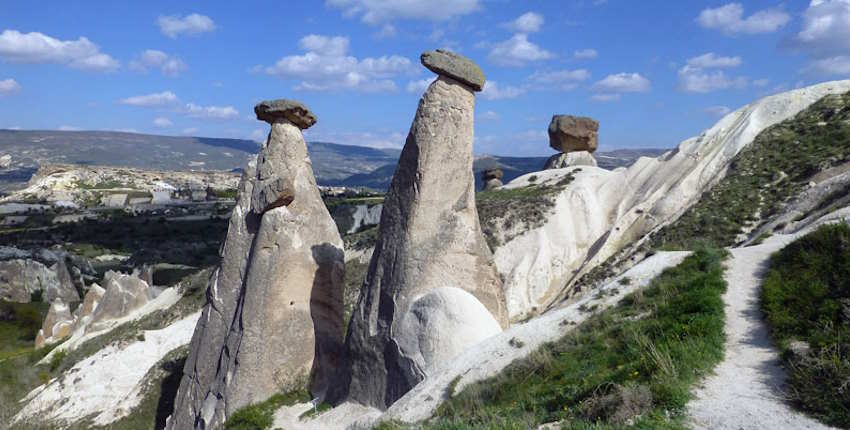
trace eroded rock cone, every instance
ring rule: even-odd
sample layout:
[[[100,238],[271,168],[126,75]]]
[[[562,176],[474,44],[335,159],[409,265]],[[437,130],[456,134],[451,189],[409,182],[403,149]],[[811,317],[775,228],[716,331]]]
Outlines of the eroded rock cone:
[[[554,115],[548,128],[548,133],[550,140],[550,146],[557,151],[564,153],[579,151],[595,152],[598,145],[598,131],[599,125],[598,121],[588,117],[577,117],[569,115]]]
[[[559,169],[574,166],[597,166],[597,162],[591,152],[585,151],[576,151],[578,152],[563,153],[555,154],[548,159],[544,167],[544,170],[555,169]]]
[[[350,323],[346,344],[347,370],[339,379],[349,378],[347,398],[371,406],[386,408],[420,381],[433,369],[479,341],[499,332],[508,322],[502,283],[493,263],[491,253],[482,235],[477,214],[472,166],[474,91],[483,85],[483,73],[478,87],[456,78],[479,68],[466,58],[442,53],[452,60],[430,69],[441,74],[422,97],[384,204],[377,243],[368,273]],[[424,65],[434,55],[427,53],[422,56]],[[334,393],[337,401],[347,397]],[[453,70],[451,64],[461,65]]]
[[[227,237],[222,249],[222,264],[211,278],[205,307],[192,340],[169,429],[218,428],[227,416],[247,405],[265,400],[275,394],[308,386],[315,397],[324,398],[332,369],[336,369],[342,353],[343,327],[343,288],[344,256],[341,237],[319,194],[301,130],[315,123],[315,117],[300,103],[288,101],[261,102],[255,109],[258,118],[271,123],[271,132],[258,157],[255,169],[249,169],[243,177],[236,207],[231,218]],[[305,123],[298,118],[314,118]]]

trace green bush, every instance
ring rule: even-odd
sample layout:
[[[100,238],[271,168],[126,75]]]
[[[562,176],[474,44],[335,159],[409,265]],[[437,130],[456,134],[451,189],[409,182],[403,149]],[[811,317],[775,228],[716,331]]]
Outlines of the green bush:
[[[783,352],[783,361],[790,372],[791,395],[795,403],[826,423],[844,428],[850,427],[850,391],[847,386],[850,376],[850,226],[843,224],[826,225],[790,244],[772,257],[762,293],[762,305],[776,341]]]
[[[721,263],[726,251],[701,249],[675,267],[665,271],[645,289],[625,297],[618,305],[591,317],[557,341],[543,346],[528,357],[513,363],[498,376],[469,386],[442,405],[433,419],[424,426],[429,429],[532,429],[543,423],[566,420],[572,428],[615,428],[633,421],[637,428],[685,428],[684,406],[691,397],[690,387],[722,360],[724,340],[724,307],[722,295],[726,287]]]
[[[229,430],[266,430],[272,427],[273,421],[273,416],[276,410],[283,406],[307,402],[311,400],[309,393],[305,390],[297,390],[287,393],[277,394],[263,402],[251,405],[238,410],[228,418],[225,424],[225,428]]]

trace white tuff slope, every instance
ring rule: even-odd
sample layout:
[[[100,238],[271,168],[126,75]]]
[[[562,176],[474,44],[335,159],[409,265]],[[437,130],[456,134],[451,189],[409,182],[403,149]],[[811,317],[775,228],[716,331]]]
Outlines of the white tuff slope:
[[[573,167],[529,174],[518,178],[504,186],[509,189],[529,185],[531,176],[536,176],[536,183],[555,183],[569,172],[575,172],[575,179],[557,196],[554,210],[543,226],[528,231],[495,250],[495,261],[505,280],[505,288],[510,316],[515,319],[550,305],[572,282],[625,247],[645,238],[651,231],[675,219],[699,198],[702,192],[722,177],[732,158],[766,128],[791,117],[826,95],[850,91],[850,80],[825,83],[764,98],[727,115],[715,125],[698,136],[682,142],[677,149],[656,158],[641,158],[629,168],[610,171],[590,166]]]

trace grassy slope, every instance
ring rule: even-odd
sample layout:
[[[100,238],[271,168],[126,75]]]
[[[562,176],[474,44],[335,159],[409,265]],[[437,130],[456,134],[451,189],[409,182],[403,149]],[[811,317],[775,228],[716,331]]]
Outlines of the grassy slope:
[[[658,232],[653,239],[653,246],[674,249],[691,249],[697,241],[706,241],[718,246],[732,245],[745,227],[757,225],[768,219],[808,184],[810,178],[821,171],[850,160],[850,93],[842,95],[826,96],[794,117],[768,128],[758,135],[752,144],[741,151],[734,159],[726,177],[701,197],[680,219]]]
[[[791,397],[801,407],[826,423],[844,428],[850,427],[850,330],[850,227],[846,224],[824,226],[789,245],[771,258],[769,271],[764,283],[762,305],[772,329],[772,334],[783,352],[783,360],[791,375]],[[793,341],[806,342],[811,348],[808,353],[792,353]]]
[[[676,267],[666,270],[646,288],[628,296],[617,306],[592,317],[556,342],[546,345],[527,358],[513,363],[499,376],[470,386],[441,406],[436,417],[423,426],[428,429],[524,429],[548,422],[566,420],[571,428],[619,428],[633,421],[636,428],[684,428],[682,410],[689,398],[691,386],[723,358],[723,295],[726,285],[722,278],[724,251],[700,250]],[[381,429],[403,428],[386,422]]]

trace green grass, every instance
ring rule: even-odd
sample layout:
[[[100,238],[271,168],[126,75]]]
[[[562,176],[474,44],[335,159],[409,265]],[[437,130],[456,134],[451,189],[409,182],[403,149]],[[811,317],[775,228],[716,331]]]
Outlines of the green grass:
[[[748,227],[758,226],[779,212],[786,203],[807,186],[811,177],[824,170],[850,160],[850,93],[826,96],[792,118],[768,128],[762,132],[732,160],[727,176],[700,197],[699,201],[685,212],[677,221],[664,228],[653,236],[653,247],[665,249],[691,249],[697,241],[707,241],[717,246],[728,246],[736,243],[736,238]]]
[[[273,418],[274,412],[282,406],[293,405],[299,403],[309,402],[311,398],[309,394],[306,390],[299,390],[286,393],[277,394],[265,401],[245,407],[237,411],[228,418],[225,424],[226,430],[263,430],[270,429],[273,423]]]
[[[27,303],[14,303],[0,300],[0,360],[27,352],[33,348],[35,338],[49,309],[49,305],[43,302]]]
[[[525,231],[541,226],[554,208],[555,204],[555,197],[574,179],[573,172],[581,170],[576,169],[565,176],[555,184],[537,184],[519,188],[506,189],[502,188],[480,192],[476,194],[476,203],[481,227],[490,248],[495,249]],[[518,230],[506,234],[516,228]]]
[[[783,352],[783,361],[790,373],[790,397],[800,407],[826,423],[843,428],[850,428],[850,390],[847,385],[850,380],[850,226],[843,224],[826,225],[799,239],[772,256],[763,287],[762,305],[772,330],[772,335]],[[810,349],[808,353],[794,353],[791,348],[794,341],[807,343]]]
[[[634,428],[685,428],[683,409],[690,398],[691,386],[722,360],[724,339],[724,309],[722,295],[726,287],[722,276],[725,251],[700,249],[677,266],[666,270],[646,288],[628,296],[614,307],[591,317],[557,341],[545,345],[525,359],[514,362],[499,376],[469,386],[442,405],[433,419],[422,426],[427,429],[519,429],[534,428],[539,424],[564,420],[569,429],[599,429],[620,428],[632,423]],[[383,429],[403,428],[397,424],[385,423]]]

